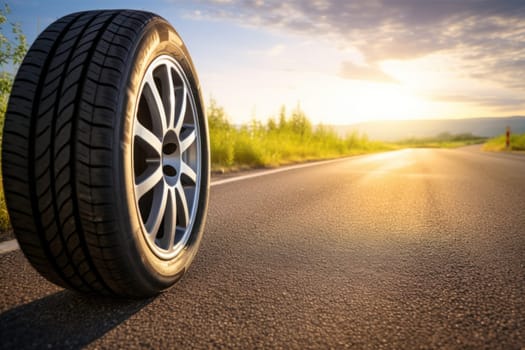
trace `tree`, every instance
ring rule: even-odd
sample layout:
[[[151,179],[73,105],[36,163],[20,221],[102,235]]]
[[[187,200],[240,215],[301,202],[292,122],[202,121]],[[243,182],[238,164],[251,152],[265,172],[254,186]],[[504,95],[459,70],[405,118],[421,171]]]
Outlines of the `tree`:
[[[27,50],[27,43],[26,38],[22,31],[19,23],[15,23],[9,22],[8,17],[10,13],[10,9],[8,5],[4,3],[4,7],[0,9],[0,123],[3,125],[4,116],[6,111],[8,98],[10,93],[13,81],[13,71],[15,71],[22,61]],[[12,35],[7,36],[5,30],[10,31]]]

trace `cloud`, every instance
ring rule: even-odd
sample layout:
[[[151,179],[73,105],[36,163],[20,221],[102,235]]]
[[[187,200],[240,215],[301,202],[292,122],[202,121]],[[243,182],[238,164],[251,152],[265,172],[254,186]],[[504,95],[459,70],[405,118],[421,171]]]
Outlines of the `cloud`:
[[[286,50],[286,46],[282,44],[278,44],[263,50],[253,50],[248,52],[248,54],[260,56],[260,55],[268,57],[276,57],[282,55],[285,50]]]
[[[270,0],[201,0],[199,4],[202,14],[208,18],[233,20],[242,25],[279,30],[311,37],[323,38],[336,42],[338,46],[360,49],[370,67],[376,67],[379,62],[392,59],[407,60],[438,52],[446,52],[462,58],[462,70],[471,77],[493,81],[510,88],[525,90],[525,13],[524,0],[442,0],[438,1],[430,0],[315,0],[311,1],[293,0],[284,1]],[[346,66],[349,70],[358,75],[359,69]]]
[[[388,75],[384,72],[377,66],[367,66],[357,65],[349,61],[342,62],[341,70],[339,75],[345,79],[358,80],[364,80],[381,82],[392,83],[397,83],[397,81]]]
[[[278,56],[285,50],[285,46],[281,44],[279,44],[270,48],[266,53],[267,56],[273,57]]]

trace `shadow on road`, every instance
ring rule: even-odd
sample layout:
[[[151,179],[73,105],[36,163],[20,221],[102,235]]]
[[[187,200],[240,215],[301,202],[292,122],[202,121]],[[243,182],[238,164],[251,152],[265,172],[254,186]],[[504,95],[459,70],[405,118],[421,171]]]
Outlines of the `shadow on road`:
[[[69,291],[62,291],[17,307],[0,314],[0,327],[1,341],[0,348],[4,349],[51,348],[64,348],[75,349],[84,347],[105,334],[132,316],[153,301],[153,298],[145,300],[117,300],[109,298],[85,296]]]

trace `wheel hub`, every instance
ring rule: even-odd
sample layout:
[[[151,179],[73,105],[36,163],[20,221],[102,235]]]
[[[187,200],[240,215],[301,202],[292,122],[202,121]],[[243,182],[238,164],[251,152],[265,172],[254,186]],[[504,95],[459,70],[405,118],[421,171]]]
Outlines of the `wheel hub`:
[[[163,170],[164,178],[167,184],[172,187],[176,185],[177,181],[179,180],[181,163],[180,143],[179,139],[174,131],[169,130],[164,137],[162,148],[162,166]]]

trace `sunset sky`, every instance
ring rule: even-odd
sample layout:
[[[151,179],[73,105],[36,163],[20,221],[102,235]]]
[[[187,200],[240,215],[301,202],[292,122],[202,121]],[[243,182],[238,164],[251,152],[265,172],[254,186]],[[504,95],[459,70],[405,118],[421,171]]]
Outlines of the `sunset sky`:
[[[254,0],[214,0],[192,1],[167,0],[131,1],[111,0],[71,1],[17,0],[8,2],[12,10],[11,19],[21,23],[30,43],[52,21],[70,12],[100,8],[131,8],[148,10],[160,14],[173,24],[187,45],[197,68],[206,102],[211,95],[225,108],[232,122],[239,123],[255,118],[263,120],[277,114],[282,103],[291,108],[299,104],[314,123],[347,124],[368,120],[459,118],[525,115],[525,1],[447,0],[443,1],[393,0],[348,1],[344,0],[282,1]]]

